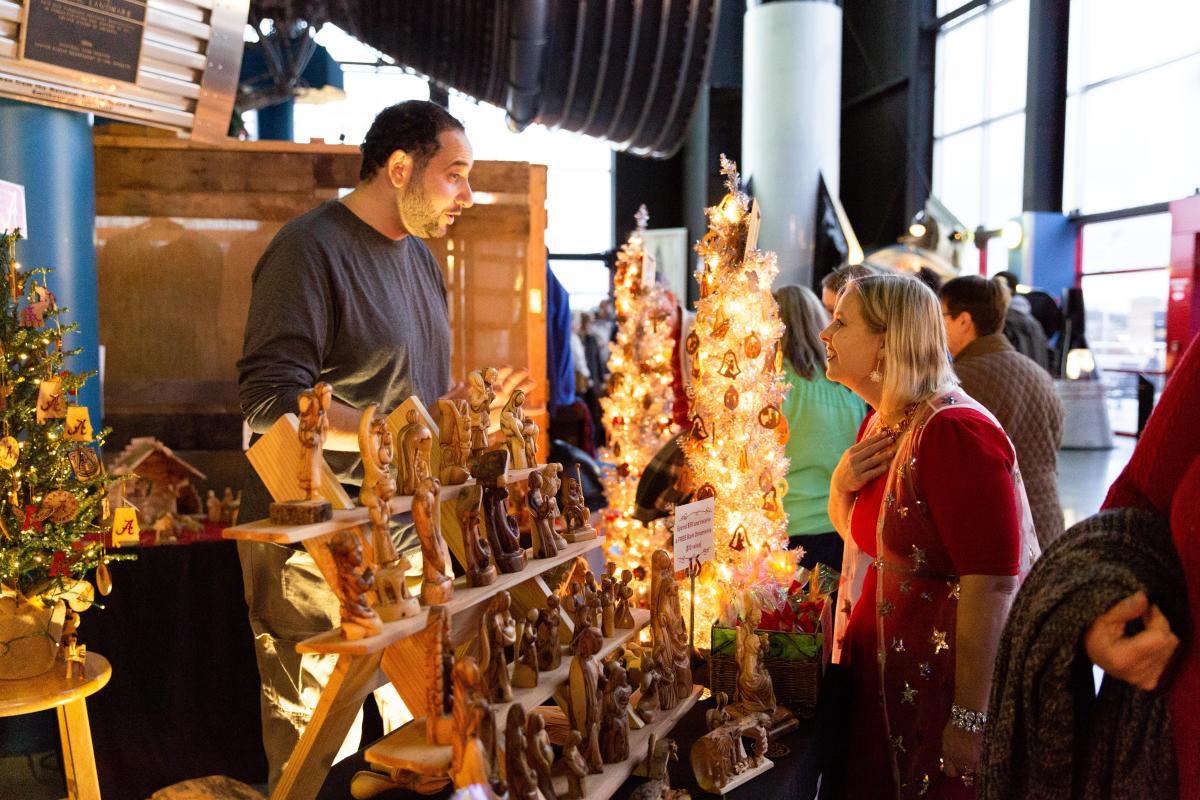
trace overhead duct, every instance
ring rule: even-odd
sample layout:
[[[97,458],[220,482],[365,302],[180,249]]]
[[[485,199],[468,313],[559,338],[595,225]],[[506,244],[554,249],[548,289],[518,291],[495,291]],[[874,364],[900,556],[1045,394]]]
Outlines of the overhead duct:
[[[402,3],[343,0],[336,2],[256,0],[254,6],[265,15],[285,9],[317,26],[328,19],[400,63],[430,77],[436,83],[506,109],[511,127],[518,130],[533,122],[606,139],[623,151],[659,158],[671,157],[681,146],[701,88],[706,85],[713,55],[721,0],[408,0]]]

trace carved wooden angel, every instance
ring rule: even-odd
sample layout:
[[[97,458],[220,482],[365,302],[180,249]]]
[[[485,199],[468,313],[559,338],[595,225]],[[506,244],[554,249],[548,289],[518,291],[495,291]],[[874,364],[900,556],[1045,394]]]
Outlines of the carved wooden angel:
[[[508,591],[500,591],[490,602],[480,622],[479,646],[480,650],[480,662],[487,699],[492,702],[508,702],[513,699],[508,666],[505,655],[505,648],[516,643],[516,624],[510,610],[511,601]]]

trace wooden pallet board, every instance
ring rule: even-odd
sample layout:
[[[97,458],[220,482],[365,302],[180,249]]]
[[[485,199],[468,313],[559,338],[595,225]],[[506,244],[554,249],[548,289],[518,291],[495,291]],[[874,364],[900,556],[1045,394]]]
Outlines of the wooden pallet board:
[[[499,575],[496,581],[488,586],[473,588],[467,586],[465,576],[455,580],[455,594],[445,606],[452,619],[452,639],[460,640],[453,632],[467,633],[472,629],[471,616],[463,613],[484,604],[502,590],[510,589],[541,574],[603,545],[604,540],[597,539],[568,546],[555,557],[547,559],[528,559],[526,568],[520,572]],[[383,631],[378,635],[348,642],[341,638],[340,630],[328,631],[297,644],[297,652],[328,653],[362,655],[378,651],[425,629],[428,616],[428,607],[422,607],[420,614],[401,620],[385,623]],[[473,619],[477,621],[480,615],[474,615]]]

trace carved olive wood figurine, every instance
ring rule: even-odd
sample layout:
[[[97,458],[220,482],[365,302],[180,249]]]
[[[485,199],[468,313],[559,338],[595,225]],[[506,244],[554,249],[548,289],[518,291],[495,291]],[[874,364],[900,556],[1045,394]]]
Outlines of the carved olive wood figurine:
[[[627,681],[626,671],[618,661],[610,661],[605,667],[605,678],[602,701],[600,741],[601,753],[605,763],[620,763],[629,757],[629,720],[628,715],[632,690]]]
[[[375,577],[375,593],[378,600],[375,610],[385,622],[416,615],[420,611],[418,600],[409,593],[405,580],[405,575],[410,566],[409,560],[398,555],[391,537],[389,524],[390,516],[389,502],[396,493],[396,484],[391,468],[393,457],[393,440],[385,418],[377,413],[378,405],[373,403],[365,409],[360,419],[358,438],[364,473],[362,486],[359,497],[360,504],[369,509],[373,550],[378,567]]]
[[[454,589],[452,580],[447,573],[450,567],[450,557],[446,543],[441,533],[440,502],[440,484],[436,479],[427,478],[422,481],[413,497],[412,512],[413,522],[421,544],[423,559],[423,581],[421,589],[421,601],[428,605],[445,603],[453,597]]]
[[[492,561],[491,548],[480,530],[482,491],[479,486],[470,486],[461,491],[456,501],[456,507],[467,564],[466,569],[468,584],[472,587],[486,586],[494,582],[497,576],[497,570]]]
[[[602,771],[603,759],[600,751],[599,738],[601,699],[601,683],[600,668],[596,655],[601,648],[602,640],[599,629],[590,626],[579,635],[569,674],[569,718],[572,728],[583,736],[583,754],[590,773],[599,775]]]
[[[482,671],[488,700],[492,702],[508,702],[513,699],[508,666],[505,655],[505,648],[516,643],[516,624],[510,610],[511,602],[508,591],[500,591],[490,602],[480,622],[480,667]]]

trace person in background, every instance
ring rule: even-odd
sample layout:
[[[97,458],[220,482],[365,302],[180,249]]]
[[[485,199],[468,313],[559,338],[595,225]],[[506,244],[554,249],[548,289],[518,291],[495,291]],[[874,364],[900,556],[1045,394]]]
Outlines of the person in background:
[[[591,313],[585,312],[580,315],[578,334],[582,342],[592,385],[598,396],[603,396],[606,392],[605,383],[607,379],[607,359],[603,357],[599,337],[594,333],[593,328],[594,317]]]
[[[1057,453],[1062,440],[1064,409],[1047,371],[1016,350],[1001,333],[1006,311],[1006,292],[1000,282],[977,276],[962,276],[947,282],[940,291],[943,321],[955,371],[965,392],[984,406],[997,418],[1015,447],[1038,538],[1043,549],[1063,533],[1063,516],[1057,492]]]
[[[1038,551],[1012,444],[989,412],[957,389],[935,294],[909,276],[889,275],[852,280],[840,293],[833,322],[820,334],[827,351],[827,376],[853,390],[874,409],[860,430],[858,443],[846,450],[833,473],[829,504],[830,520],[847,541],[847,564],[859,564],[859,550],[871,558],[860,593],[853,590],[853,577],[844,573],[839,606],[850,606],[840,659],[849,670],[852,695],[849,708],[851,753],[845,775],[845,797],[855,799],[888,797],[973,798],[997,645],[1018,581]]]
[[[612,299],[605,296],[599,303],[590,326],[590,331],[596,339],[599,345],[601,362],[607,365],[610,353],[610,345],[615,336],[616,324]]]
[[[913,275],[936,294],[940,290],[942,283],[942,278],[938,273],[928,266],[923,266]]]
[[[824,369],[824,349],[819,332],[828,324],[829,318],[817,297],[807,287],[788,285],[775,290],[774,295],[785,327],[782,339],[784,358],[783,377],[790,387],[780,409],[789,427],[789,438],[784,450],[790,461],[786,479],[789,488],[781,503],[788,516],[788,531],[792,548],[799,546],[805,551],[800,564],[808,569],[821,562],[841,572],[843,541],[834,529],[828,514],[829,493],[832,474],[843,452],[852,445],[867,411],[866,404],[852,392],[827,378]]]
[[[821,301],[823,306],[829,315],[833,315],[837,299],[844,286],[852,279],[861,278],[879,274],[887,274],[887,270],[865,263],[859,264],[843,264],[822,279],[822,290]]]
[[[1003,286],[1010,299],[1004,319],[1003,334],[1017,351],[1030,358],[1049,373],[1050,355],[1046,335],[1041,325],[1031,314],[1029,301],[1017,292],[1018,280],[1016,275],[1010,272],[1001,272],[991,278]]]

